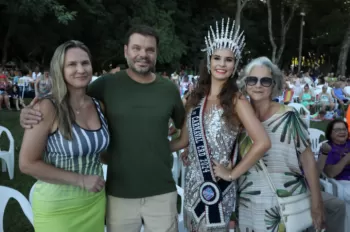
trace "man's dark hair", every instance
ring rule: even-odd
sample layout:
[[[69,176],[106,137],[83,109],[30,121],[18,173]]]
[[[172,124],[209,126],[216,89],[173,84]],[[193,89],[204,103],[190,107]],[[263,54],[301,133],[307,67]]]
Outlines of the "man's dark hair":
[[[125,45],[127,45],[129,44],[130,36],[136,33],[145,36],[150,36],[155,38],[156,39],[157,47],[159,43],[159,37],[156,31],[156,30],[149,26],[145,25],[136,25],[138,26],[134,26],[127,32],[126,36]]]

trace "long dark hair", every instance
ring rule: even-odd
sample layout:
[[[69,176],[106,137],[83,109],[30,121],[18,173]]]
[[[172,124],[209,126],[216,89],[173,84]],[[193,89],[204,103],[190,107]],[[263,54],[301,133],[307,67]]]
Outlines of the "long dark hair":
[[[220,105],[223,109],[223,115],[224,120],[230,124],[231,126],[236,127],[240,125],[240,121],[234,109],[235,108],[236,98],[241,96],[241,94],[237,95],[237,93],[240,93],[236,82],[237,78],[229,78],[224,84],[220,93],[218,97],[220,102]],[[187,108],[192,108],[197,106],[203,98],[209,94],[211,86],[211,76],[208,72],[206,58],[200,63],[200,75],[197,84],[195,88],[191,93],[188,101],[186,105]]]

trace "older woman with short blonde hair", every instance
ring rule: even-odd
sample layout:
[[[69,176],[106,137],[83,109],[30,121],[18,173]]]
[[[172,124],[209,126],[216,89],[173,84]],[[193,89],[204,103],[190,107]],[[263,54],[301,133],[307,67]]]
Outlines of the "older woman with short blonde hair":
[[[280,95],[283,87],[283,79],[282,74],[278,67],[265,57],[260,57],[252,61],[246,66],[243,77],[240,82],[244,91],[248,96],[258,118],[267,132],[272,144],[271,148],[266,152],[262,160],[277,190],[279,197],[293,196],[311,191],[312,216],[315,228],[320,229],[324,227],[324,220],[323,207],[316,165],[310,146],[307,128],[306,124],[300,117],[298,113],[292,108],[272,101],[273,97]],[[239,178],[239,225],[240,231],[253,231],[257,232],[278,231],[284,231],[284,223],[280,214],[278,201],[276,197],[265,177],[259,162],[244,175]],[[244,131],[239,138],[240,150],[240,155],[244,157],[247,149],[252,145],[252,141]]]

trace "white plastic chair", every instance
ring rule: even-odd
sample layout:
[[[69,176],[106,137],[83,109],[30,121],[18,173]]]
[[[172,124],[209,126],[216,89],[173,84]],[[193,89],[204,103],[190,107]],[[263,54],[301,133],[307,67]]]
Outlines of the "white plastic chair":
[[[290,106],[294,108],[299,112],[302,110],[300,109],[306,110],[304,111],[310,115],[310,111],[303,105],[299,103],[289,103],[288,106]]]
[[[324,173],[321,174],[320,183],[324,190],[324,192],[328,193],[334,196],[336,196],[336,189],[333,183],[332,184]],[[317,145],[315,157],[316,163],[317,161],[320,153],[320,149],[322,145],[322,144],[328,142],[328,140],[326,140],[321,142]]]
[[[177,153],[178,152],[173,152],[172,154],[173,158],[173,162],[172,171],[173,178],[176,184],[178,184],[178,180],[180,173],[180,165],[181,165],[179,157]]]
[[[327,141],[329,140],[325,140],[321,142],[317,145],[316,152],[317,152],[316,156],[317,154],[316,162],[318,160],[319,152],[320,154],[320,149],[323,143],[329,142]]]
[[[344,86],[344,92],[348,94],[350,94],[350,86],[346,86],[345,88]]]
[[[5,208],[10,198],[14,198],[20,205],[25,215],[33,226],[33,215],[31,206],[27,199],[18,191],[14,189],[4,186],[0,186],[0,195],[1,193],[0,202],[0,232],[4,232],[3,223],[4,214]]]
[[[320,183],[323,188],[324,192],[328,193],[334,196],[336,196],[336,192],[335,192],[333,184],[327,179],[324,179],[320,178]]]
[[[319,146],[320,142],[319,141],[321,136],[325,136],[325,133],[322,131],[317,129],[311,128],[308,129],[310,135],[309,136],[311,143],[311,148],[314,154],[317,155],[319,151]]]
[[[0,159],[2,159],[2,172],[5,172],[6,170],[6,165],[9,174],[9,178],[12,180],[14,176],[14,139],[11,132],[6,128],[2,126],[0,126],[0,138],[2,135],[4,131],[8,138],[10,143],[8,151],[4,151],[0,149]]]

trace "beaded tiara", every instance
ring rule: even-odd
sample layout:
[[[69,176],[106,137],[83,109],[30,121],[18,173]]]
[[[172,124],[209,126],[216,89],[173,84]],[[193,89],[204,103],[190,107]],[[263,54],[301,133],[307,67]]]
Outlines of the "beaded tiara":
[[[201,50],[207,52],[207,65],[208,71],[210,74],[210,58],[213,53],[218,49],[230,49],[233,53],[236,59],[235,64],[235,72],[240,58],[241,58],[242,52],[245,46],[245,40],[244,31],[240,31],[240,27],[235,28],[235,21],[232,21],[232,27],[231,25],[229,17],[225,25],[225,21],[226,20],[222,19],[221,28],[221,34],[218,22],[216,20],[216,31],[215,33],[211,25],[209,31],[208,29],[208,34],[205,38],[206,49]]]

